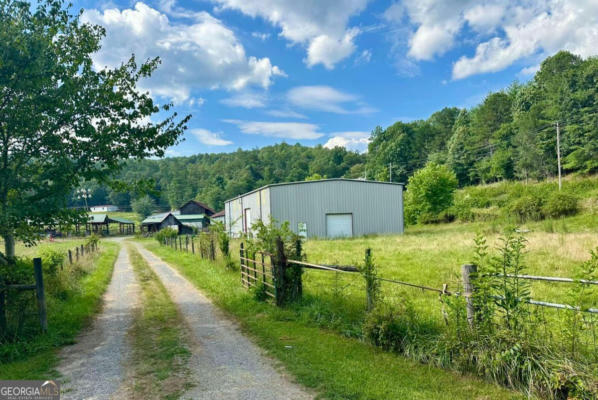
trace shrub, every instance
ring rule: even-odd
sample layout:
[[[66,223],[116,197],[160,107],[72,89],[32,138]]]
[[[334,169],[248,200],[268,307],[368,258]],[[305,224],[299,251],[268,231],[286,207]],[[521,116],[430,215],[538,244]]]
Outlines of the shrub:
[[[453,204],[453,196],[457,186],[458,182],[454,172],[448,169],[446,166],[431,163],[417,172],[410,178],[405,199],[405,219],[408,224],[437,222],[440,213],[448,209]]]
[[[543,219],[542,205],[543,206],[541,197],[532,194],[528,194],[510,201],[507,205],[505,212],[507,213],[507,217],[512,216],[519,222],[532,221],[537,221]]]
[[[579,199],[575,196],[570,194],[559,192],[553,192],[548,198],[542,208],[542,212],[546,217],[557,218],[576,214],[579,210]]]
[[[168,229],[163,229],[157,232],[154,236],[157,241],[162,244],[167,238],[175,238],[179,235],[177,231],[173,229],[167,228]]]
[[[364,337],[368,339],[371,343],[384,349],[397,352],[401,352],[404,348],[405,343],[409,330],[409,320],[400,310],[385,303],[379,303],[367,316],[364,323],[363,330]]]
[[[63,263],[66,256],[66,252],[57,250],[50,248],[43,248],[40,252],[40,256],[42,259],[42,267],[45,274],[55,275],[58,269]]]
[[[153,199],[149,196],[145,196],[138,199],[133,200],[131,203],[132,210],[136,213],[145,218],[151,214],[155,208],[155,204]]]

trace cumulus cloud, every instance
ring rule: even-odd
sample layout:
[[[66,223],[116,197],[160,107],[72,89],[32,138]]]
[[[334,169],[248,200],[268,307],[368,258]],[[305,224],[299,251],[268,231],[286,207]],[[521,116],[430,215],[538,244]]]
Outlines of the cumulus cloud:
[[[251,85],[267,88],[271,85],[274,76],[284,76],[284,72],[270,62],[269,57],[259,58],[246,55],[244,48],[235,35],[233,31],[207,12],[193,12],[193,20],[187,24],[171,22],[167,15],[141,2],[137,2],[133,9],[120,10],[115,8],[102,10],[89,9],[84,12],[82,20],[104,26],[107,34],[103,41],[102,49],[93,56],[94,65],[98,69],[117,66],[134,53],[139,61],[158,56],[161,58],[161,65],[151,78],[141,83],[142,88],[150,90],[153,95],[163,96],[177,103],[188,101],[193,90],[199,88],[239,90]],[[168,7],[171,12],[174,8]]]
[[[248,109],[257,108],[261,108],[266,106],[266,98],[263,94],[253,93],[245,92],[247,93],[241,93],[222,100],[220,102],[226,105],[233,107],[240,107]]]
[[[293,88],[287,93],[287,99],[293,105],[304,109],[328,112],[340,114],[357,113],[364,114],[374,112],[376,110],[359,101],[358,97],[354,95],[340,91],[329,86],[301,86]]]
[[[210,131],[206,129],[191,129],[190,132],[202,143],[209,146],[225,146],[233,144],[233,142],[222,138],[222,133],[218,133]]]
[[[512,2],[493,0],[405,0],[392,4],[383,15],[384,20],[390,22],[402,35],[390,35],[396,46],[403,50],[410,59],[415,61],[432,60],[459,45],[475,43],[474,55],[460,57],[453,66],[453,79],[461,79],[476,74],[499,71],[520,61],[536,65],[538,56],[545,57],[563,49],[585,57],[598,54],[598,5],[595,0],[551,0]],[[403,39],[406,25],[408,40]]]
[[[282,118],[306,119],[307,117],[304,115],[295,111],[289,110],[282,110],[272,109],[274,110],[269,110],[265,113],[271,116]]]
[[[353,151],[357,151],[361,153],[367,151],[369,140],[370,133],[365,131],[348,131],[346,132],[336,132],[331,134],[329,140],[325,143],[323,147],[331,149],[335,147],[343,147],[349,150]]]
[[[323,134],[319,132],[319,128],[317,125],[309,123],[287,122],[273,122],[236,120],[225,120],[224,121],[238,126],[242,133],[263,136],[297,140],[308,139],[317,139],[323,136]]]
[[[218,10],[227,9],[237,10],[248,16],[264,18],[273,25],[281,29],[280,35],[293,44],[301,44],[307,48],[307,55],[305,62],[310,66],[321,64],[331,70],[337,63],[351,55],[356,49],[354,39],[359,32],[357,29],[348,27],[349,19],[364,10],[369,0],[305,0],[301,1],[291,0],[211,0],[218,5]]]

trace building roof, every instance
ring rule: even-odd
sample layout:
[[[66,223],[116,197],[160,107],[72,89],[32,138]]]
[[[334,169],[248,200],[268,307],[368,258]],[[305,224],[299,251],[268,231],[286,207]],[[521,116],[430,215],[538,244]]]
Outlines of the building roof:
[[[147,217],[142,221],[142,225],[160,223],[165,219],[171,214],[170,212],[166,212],[166,213],[153,214]]]
[[[225,210],[222,210],[218,212],[213,214],[211,217],[212,218],[224,217],[225,215]]]
[[[183,204],[179,209],[184,207],[186,204],[190,203],[194,203],[199,206],[212,213],[216,212],[211,208],[204,203],[194,200],[190,200]]]
[[[288,182],[271,184],[258,188],[246,193],[237,196],[227,200],[224,202],[226,203],[231,201],[270,187],[283,186],[289,185],[310,184],[328,182],[340,181],[347,182],[354,182],[372,184],[395,185],[400,186],[404,186],[404,183],[387,182],[366,180],[360,179],[334,178],[327,179],[308,181],[304,181]]]
[[[180,214],[175,216],[175,218],[182,222],[191,222],[196,221],[200,222],[204,220],[207,216],[204,214]]]
[[[88,223],[95,224],[117,223],[126,224],[134,224],[134,222],[133,221],[122,218],[114,217],[110,217],[106,214],[90,214],[89,216]]]

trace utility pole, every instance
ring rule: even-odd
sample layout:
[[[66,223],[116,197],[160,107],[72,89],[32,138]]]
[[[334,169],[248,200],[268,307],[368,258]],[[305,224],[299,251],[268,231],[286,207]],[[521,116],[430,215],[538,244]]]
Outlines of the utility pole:
[[[560,128],[558,120],[556,123],[557,147],[557,152],[558,172],[558,183],[559,191],[560,191],[562,187],[561,172],[561,165],[560,144]]]
[[[392,163],[389,163],[389,181],[392,182]]]

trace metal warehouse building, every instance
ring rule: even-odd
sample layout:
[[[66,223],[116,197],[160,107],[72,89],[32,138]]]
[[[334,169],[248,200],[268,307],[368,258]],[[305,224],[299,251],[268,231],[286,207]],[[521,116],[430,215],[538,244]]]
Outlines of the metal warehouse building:
[[[225,223],[230,235],[237,236],[249,232],[253,223],[260,219],[267,224],[271,218],[280,223],[288,221],[294,232],[306,237],[349,237],[370,234],[402,233],[404,229],[403,216],[403,184],[394,183],[345,179],[328,179],[324,180],[286,183],[268,185],[225,202]]]

